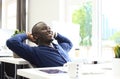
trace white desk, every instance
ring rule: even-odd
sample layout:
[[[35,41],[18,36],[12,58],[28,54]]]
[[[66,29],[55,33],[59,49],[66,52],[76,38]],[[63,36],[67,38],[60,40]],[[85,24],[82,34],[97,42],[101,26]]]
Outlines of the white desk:
[[[1,51],[0,49],[0,57],[12,57],[13,55],[14,54],[8,51]]]
[[[6,70],[5,72],[6,64],[6,63],[8,64],[12,64],[10,65],[14,66],[14,70],[11,71],[11,73],[14,73],[14,79],[18,79],[17,73],[17,69],[25,68],[27,64],[28,66],[29,63],[27,61],[21,58],[5,57],[1,57],[0,59],[1,65],[1,71],[2,75],[1,73],[2,77],[1,75],[2,78],[0,79],[5,79],[6,73],[5,74]],[[19,79],[20,79],[20,78],[19,77]],[[23,78],[22,77],[22,79],[23,79]]]
[[[82,65],[80,68],[81,73],[79,74],[80,78],[81,79],[120,79],[120,76],[114,76],[112,72],[112,66],[109,62],[109,65],[108,63],[106,64],[94,64]],[[43,69],[54,69],[67,70],[63,67],[51,67],[49,68],[37,68],[23,69],[18,69],[17,72],[18,75],[32,79],[69,79],[69,77],[67,73],[57,74],[48,74],[44,72],[38,70]]]
[[[2,57],[1,56],[0,61],[3,62],[14,64],[20,64],[18,65],[23,64],[21,65],[26,64],[27,64],[29,63],[25,60],[21,58],[17,58],[9,57]]]

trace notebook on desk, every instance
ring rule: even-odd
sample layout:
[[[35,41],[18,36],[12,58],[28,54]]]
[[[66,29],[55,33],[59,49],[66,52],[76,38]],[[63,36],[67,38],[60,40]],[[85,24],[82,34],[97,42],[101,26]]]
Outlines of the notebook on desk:
[[[40,71],[50,74],[58,74],[62,73],[66,73],[68,72],[57,69],[44,69],[40,70]]]

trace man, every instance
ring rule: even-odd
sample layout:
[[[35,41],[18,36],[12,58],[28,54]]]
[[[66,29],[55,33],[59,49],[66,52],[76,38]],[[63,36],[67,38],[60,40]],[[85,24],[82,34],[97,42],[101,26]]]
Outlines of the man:
[[[18,55],[22,58],[30,62],[31,64],[36,66],[37,67],[48,67],[63,66],[63,64],[70,61],[70,59],[68,55],[68,53],[72,47],[73,46],[70,40],[63,36],[58,33],[53,33],[53,31],[51,31],[51,29],[48,25],[43,22],[39,22],[33,26],[32,30],[32,34],[28,33],[25,34],[25,33],[15,35],[15,36],[7,40],[6,43],[9,49],[16,53]],[[24,41],[27,39],[37,44],[37,46],[32,47],[27,44]],[[58,44],[53,43],[54,38],[56,41],[57,39]]]

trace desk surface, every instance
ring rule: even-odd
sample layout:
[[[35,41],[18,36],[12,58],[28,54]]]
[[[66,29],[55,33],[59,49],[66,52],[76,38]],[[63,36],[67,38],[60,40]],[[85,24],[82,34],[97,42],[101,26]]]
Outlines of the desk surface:
[[[79,68],[81,68],[81,73],[79,74],[80,78],[81,79],[120,79],[120,76],[114,76],[112,72],[112,68],[111,64],[107,64],[109,63],[105,64],[91,64],[83,65]],[[66,70],[65,67],[49,67],[47,68],[37,68],[23,69],[18,69],[17,72],[18,75],[26,77],[32,79],[69,79],[69,77],[67,73],[55,74],[48,74],[44,72],[40,71],[40,69],[53,69]]]
[[[13,55],[13,53],[8,51],[1,51],[0,49],[0,57],[12,57]]]
[[[1,57],[0,60],[0,62],[3,62],[15,64],[29,64],[27,61],[21,58],[17,58],[9,57]]]

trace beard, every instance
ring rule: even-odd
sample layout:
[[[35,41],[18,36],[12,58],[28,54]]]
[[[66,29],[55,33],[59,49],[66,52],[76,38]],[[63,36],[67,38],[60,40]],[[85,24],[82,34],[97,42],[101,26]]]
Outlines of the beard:
[[[50,39],[46,42],[50,43],[53,42],[54,39],[52,39],[54,38]]]
[[[54,38],[51,39],[45,40],[43,41],[47,43],[49,44],[53,42]],[[34,42],[38,45],[42,43],[40,42],[44,42],[39,39],[38,39]]]

